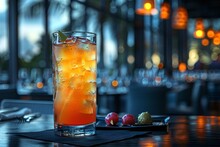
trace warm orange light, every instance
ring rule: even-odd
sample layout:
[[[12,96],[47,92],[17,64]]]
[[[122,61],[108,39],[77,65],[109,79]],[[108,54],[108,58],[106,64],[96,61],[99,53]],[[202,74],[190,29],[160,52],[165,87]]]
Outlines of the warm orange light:
[[[151,3],[148,2],[144,4],[144,7],[146,10],[150,10],[152,7]]]
[[[173,19],[173,23],[172,25],[174,29],[186,29],[188,21],[188,13],[186,9],[187,8],[181,7],[180,7],[174,12]]]
[[[160,18],[163,19],[169,19],[170,15],[170,4],[166,2],[164,2],[161,4],[160,13]]]
[[[205,38],[204,39],[203,38],[201,42],[203,46],[208,46],[209,44],[209,40]]]
[[[187,68],[185,63],[180,63],[179,66],[179,71],[181,72],[185,72]]]
[[[197,38],[204,38],[205,34],[204,29],[204,24],[202,19],[201,18],[197,18],[199,19],[196,19],[195,26],[194,37]]]
[[[210,38],[214,38],[215,34],[214,30],[213,29],[209,29],[207,32],[207,37]]]
[[[196,128],[197,132],[196,130],[196,135],[200,138],[204,138],[205,136],[205,128],[207,127],[205,127],[207,123],[206,121],[206,117],[202,116],[198,116],[196,122],[197,126],[196,124],[197,130]]]
[[[197,38],[204,38],[205,34],[204,30],[196,30],[194,33],[194,37]]]
[[[174,129],[176,130],[171,133],[173,133],[173,137],[172,139],[176,141],[174,142],[180,144],[178,145],[186,144],[189,140],[189,136],[187,132],[188,132],[188,127],[186,123],[177,123],[179,124],[175,124],[174,127],[178,129]]]
[[[119,86],[118,85],[118,81],[117,80],[113,80],[112,82],[112,86],[115,87]]]
[[[204,29],[204,25],[203,20],[202,18],[198,18],[197,20],[196,18],[195,27],[197,29],[202,29],[203,30]]]
[[[213,44],[216,45],[220,45],[220,31],[218,31],[215,33],[215,37],[213,39]]]
[[[43,88],[44,84],[42,82],[38,82],[36,85],[38,89],[39,87],[39,89]]]
[[[152,15],[156,14],[155,11],[156,7],[155,9],[155,1],[153,0],[143,0],[142,5],[140,8],[136,9],[136,14],[141,15]]]
[[[213,39],[213,44],[216,45],[220,45],[220,38],[216,38],[218,37],[214,38]]]
[[[147,147],[153,147],[157,146],[157,145],[156,141],[152,138],[148,138],[150,137],[142,139],[140,141],[140,146]]]
[[[196,33],[196,35],[200,37],[204,36],[204,31],[202,30],[197,30]]]
[[[164,65],[163,63],[159,63],[158,67],[159,69],[163,69]]]

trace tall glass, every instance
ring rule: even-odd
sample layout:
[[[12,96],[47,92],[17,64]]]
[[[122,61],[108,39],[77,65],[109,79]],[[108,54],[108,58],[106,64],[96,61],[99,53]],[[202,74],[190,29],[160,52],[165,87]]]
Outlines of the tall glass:
[[[53,82],[54,88],[53,92],[54,106],[54,124],[55,134],[62,136],[67,136],[71,137],[78,136],[87,136],[95,134],[96,110],[96,34],[87,32],[54,32],[53,35],[52,56],[53,64]]]

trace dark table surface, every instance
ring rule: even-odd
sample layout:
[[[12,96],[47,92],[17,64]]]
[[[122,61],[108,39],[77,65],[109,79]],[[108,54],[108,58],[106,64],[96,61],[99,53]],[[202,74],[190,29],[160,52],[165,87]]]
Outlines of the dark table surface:
[[[153,131],[150,135],[143,137],[134,138],[117,142],[109,143],[100,146],[153,146],[167,146],[165,147],[174,146],[220,146],[220,116],[171,116],[168,132],[164,131]],[[0,141],[0,147],[12,147],[16,146],[21,147],[26,146],[24,147],[31,146],[44,147],[59,146],[63,147],[68,145],[59,144],[51,142],[42,141],[30,139],[8,134],[10,132],[21,132],[40,131],[54,128],[53,127],[53,115],[42,115],[41,117],[29,123],[22,123],[17,120],[4,122],[0,122],[0,130],[1,134]]]

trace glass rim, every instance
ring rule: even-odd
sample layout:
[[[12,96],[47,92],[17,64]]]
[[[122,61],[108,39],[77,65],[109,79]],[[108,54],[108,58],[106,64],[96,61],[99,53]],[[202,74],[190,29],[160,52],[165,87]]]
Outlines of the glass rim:
[[[70,34],[79,33],[84,33],[92,35],[95,35],[96,37],[96,33],[85,31],[60,31],[63,33],[72,33]],[[58,31],[56,31],[52,33],[54,35],[58,33]]]

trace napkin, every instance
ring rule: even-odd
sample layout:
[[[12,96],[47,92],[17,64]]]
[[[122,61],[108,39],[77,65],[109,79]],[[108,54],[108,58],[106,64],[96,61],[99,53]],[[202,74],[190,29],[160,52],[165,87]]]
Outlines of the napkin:
[[[54,130],[52,129],[53,130],[48,130],[37,132],[32,132],[18,133],[14,133],[17,135],[33,139],[46,141],[59,143],[72,145],[81,146],[92,146],[104,144],[117,141],[123,140],[135,137],[142,136],[149,134],[150,132],[133,131],[123,130],[97,130],[95,135],[91,136],[81,137],[69,138],[71,137],[61,137],[54,134]]]
[[[27,108],[23,108],[19,110],[14,112],[6,113],[1,113],[0,116],[0,121],[3,121],[13,119],[20,118],[27,114],[31,113],[31,109]]]

